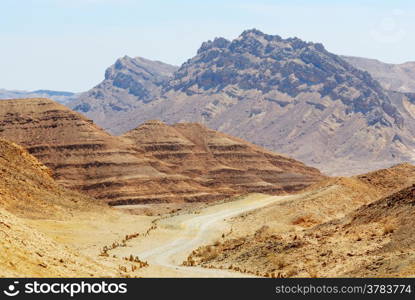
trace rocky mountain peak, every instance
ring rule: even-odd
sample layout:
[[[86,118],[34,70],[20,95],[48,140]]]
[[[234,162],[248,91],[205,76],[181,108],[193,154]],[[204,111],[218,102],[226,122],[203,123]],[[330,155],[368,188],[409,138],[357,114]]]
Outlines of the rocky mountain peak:
[[[240,36],[240,37],[253,36],[263,36],[267,35],[265,34],[261,31],[255,28],[251,28],[253,29],[248,29],[243,31]]]
[[[119,120],[119,114],[134,109],[140,103],[147,103],[160,96],[162,88],[166,84],[177,67],[157,61],[154,61],[139,57],[132,58],[127,55],[116,60],[116,62],[105,71],[105,79],[97,86],[85,93],[81,94],[77,100],[72,102],[69,106],[74,110],[85,114],[89,117],[94,118],[96,122],[106,127],[104,123],[110,121]],[[99,119],[95,118],[99,115]]]
[[[196,55],[188,60],[176,71],[170,73],[162,83],[158,83],[158,77],[143,71],[143,61],[125,57],[115,64],[124,66],[115,72],[97,88],[91,90],[80,109],[90,109],[85,113],[100,125],[114,133],[121,134],[150,119],[160,119],[169,124],[185,122],[196,122],[290,156],[322,169],[329,174],[355,174],[404,161],[413,161],[414,157],[415,115],[415,98],[408,94],[392,94],[383,87],[367,72],[357,68],[343,58],[326,50],[322,44],[305,41],[295,37],[289,38],[266,34],[256,29],[249,29],[233,40],[218,37],[202,44]],[[165,130],[167,138],[174,131],[155,125]],[[410,85],[404,82],[405,89]],[[152,68],[144,67],[148,72]]]
[[[218,38],[216,38],[212,41],[210,40],[206,42],[203,42],[201,46],[198,50],[197,52],[198,54],[213,48],[223,49],[228,47],[230,43],[230,41],[224,38],[220,37]]]
[[[295,98],[304,93],[318,93],[322,98],[328,97],[334,101],[339,100],[348,107],[346,113],[361,113],[368,116],[370,124],[380,123],[384,125],[392,123],[402,126],[402,118],[394,107],[378,82],[371,77],[368,73],[357,69],[341,58],[327,51],[322,44],[307,42],[295,37],[284,39],[277,35],[267,35],[256,29],[245,30],[237,39],[230,41],[223,38],[219,38],[203,43],[196,56],[183,64],[166,86],[163,91],[174,90],[184,92],[188,95],[223,92],[232,93],[235,89],[247,91],[251,90],[260,91],[263,96],[273,92],[279,92]]]

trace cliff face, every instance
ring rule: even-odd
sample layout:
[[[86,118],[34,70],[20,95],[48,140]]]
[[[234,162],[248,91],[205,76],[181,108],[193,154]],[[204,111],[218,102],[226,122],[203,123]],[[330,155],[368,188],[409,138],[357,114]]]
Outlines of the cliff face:
[[[213,155],[220,156],[223,151],[223,159],[230,155],[243,155],[248,144],[230,139],[196,125],[192,125],[196,130],[178,129],[166,127],[165,131],[151,130],[147,146],[142,138],[132,139],[133,134],[122,137],[111,136],[95,125],[91,121],[61,105],[47,99],[18,99],[0,101],[0,135],[20,144],[52,170],[54,178],[61,184],[112,204],[173,202],[178,201],[206,201],[223,198],[248,191],[267,191],[275,193],[298,189],[322,177],[318,171],[307,167],[296,161],[274,155],[263,150],[250,150],[249,160],[240,159],[227,166],[215,162],[216,168],[209,169]],[[185,136],[193,131],[200,135],[206,134],[213,137],[203,143],[208,143],[216,153],[200,154],[191,154],[199,168],[184,170],[180,169],[180,165],[187,166],[187,158],[176,151],[201,152],[201,148],[194,148],[194,143]],[[256,175],[255,180],[262,188],[249,188],[252,178],[243,174],[243,168],[237,167],[237,163],[251,165],[260,164],[267,160],[262,176]],[[232,182],[232,177],[244,178],[247,188],[232,188]],[[271,162],[279,159],[289,165],[285,168],[273,167]],[[169,135],[169,129],[182,138],[164,142]],[[229,177],[228,182],[216,181],[216,173]],[[209,170],[203,178],[197,175],[205,169]],[[290,181],[298,175],[298,181]],[[298,172],[290,171],[298,167]],[[142,132],[143,128],[134,132]],[[269,177],[266,181],[259,180]],[[254,152],[264,152],[259,155]],[[176,157],[171,161],[169,157]],[[215,144],[216,139],[220,144]]]

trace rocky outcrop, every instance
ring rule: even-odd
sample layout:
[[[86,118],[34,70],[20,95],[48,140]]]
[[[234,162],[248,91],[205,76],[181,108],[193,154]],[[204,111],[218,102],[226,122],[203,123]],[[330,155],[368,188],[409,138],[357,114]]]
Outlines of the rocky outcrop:
[[[192,178],[204,186],[223,193],[236,194],[255,192],[275,194],[297,191],[318,180],[323,178],[318,170],[307,166],[290,158],[276,154],[244,141],[209,129],[197,123],[180,123],[170,126],[158,121],[149,121],[122,136],[131,140],[146,153],[151,155],[165,163],[175,172]]]
[[[216,173],[227,174],[230,182],[236,177],[244,178],[240,168],[233,164],[230,171],[225,165],[219,165],[203,178],[197,175],[206,166],[210,164],[209,157],[197,156],[199,169],[188,168],[184,172],[168,158],[175,157],[175,162],[187,165],[186,157],[179,151],[193,151],[192,144],[187,138],[183,138],[183,145],[178,139],[165,143],[167,132],[155,130],[151,132],[151,142],[148,146],[142,140],[109,135],[91,121],[61,105],[47,99],[18,99],[0,101],[0,135],[22,145],[48,167],[53,171],[53,177],[64,186],[84,193],[113,205],[121,204],[208,201],[225,198],[229,196],[252,190],[231,188],[231,183],[215,183]],[[322,177],[317,170],[305,166],[293,160],[267,154],[263,149],[264,154],[252,157],[252,166],[265,160],[266,155],[278,166],[278,159],[289,165],[277,172],[277,167],[263,170],[263,174],[255,178],[256,182],[261,178],[271,178],[264,182],[263,192],[278,193],[299,189]],[[240,155],[238,149],[246,147],[235,142],[221,145],[212,144],[212,147],[219,147],[215,151],[226,159],[227,151],[234,151],[235,156]],[[245,178],[247,186],[251,185],[252,176]],[[211,134],[206,128],[201,131]],[[152,152],[161,150],[158,154]],[[299,168],[297,173],[293,170]]]

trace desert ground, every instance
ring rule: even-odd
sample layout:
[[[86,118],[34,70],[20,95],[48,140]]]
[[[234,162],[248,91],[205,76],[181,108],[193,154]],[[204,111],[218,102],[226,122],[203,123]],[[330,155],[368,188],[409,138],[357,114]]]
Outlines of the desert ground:
[[[285,200],[292,196],[273,196],[257,194],[252,194],[233,201],[228,201],[217,204],[203,205],[198,205],[177,210],[173,208],[173,212],[157,216],[132,215],[124,211],[135,210],[134,205],[126,207],[121,206],[106,216],[90,213],[81,214],[65,221],[59,220],[31,220],[27,222],[32,226],[58,242],[74,248],[84,255],[95,258],[105,265],[116,268],[122,258],[137,257],[149,265],[134,272],[126,272],[128,276],[149,277],[240,277],[253,276],[229,270],[212,269],[197,267],[183,266],[183,262],[193,250],[201,246],[218,241],[229,235],[231,229],[229,221],[234,217],[265,206]],[[110,247],[114,244],[121,244],[108,252],[108,256],[102,256],[102,249],[106,246]],[[139,235],[125,241],[126,235]],[[139,205],[136,209],[143,209],[145,205]],[[150,209],[155,210],[154,205],[148,205]],[[167,207],[159,207],[163,212]],[[121,270],[125,265],[120,265]]]
[[[71,248],[109,268],[120,272],[114,276],[139,277],[329,277],[344,276],[348,277],[371,276],[411,276],[414,264],[410,240],[402,235],[403,228],[408,226],[407,216],[411,213],[404,205],[397,204],[394,213],[385,212],[382,194],[401,199],[399,187],[408,185],[414,168],[409,165],[401,165],[391,169],[367,174],[361,177],[329,179],[297,194],[281,196],[273,196],[262,194],[250,194],[215,203],[190,205],[136,205],[114,207],[107,216],[87,213],[76,216],[66,221],[31,220],[29,224],[54,240]],[[378,194],[368,193],[370,189],[378,190]],[[385,172],[396,175],[385,177]],[[359,215],[364,215],[363,221],[358,219]],[[404,199],[409,199],[406,193]]]
[[[250,277],[360,277],[414,276],[415,267],[413,228],[413,218],[415,198],[415,166],[406,163],[360,175],[349,177],[325,177],[299,191],[277,195],[250,193],[203,202],[144,203],[112,206],[62,186],[53,179],[51,171],[19,145],[0,139],[0,179],[0,233],[2,240],[0,247],[1,276],[8,277]]]

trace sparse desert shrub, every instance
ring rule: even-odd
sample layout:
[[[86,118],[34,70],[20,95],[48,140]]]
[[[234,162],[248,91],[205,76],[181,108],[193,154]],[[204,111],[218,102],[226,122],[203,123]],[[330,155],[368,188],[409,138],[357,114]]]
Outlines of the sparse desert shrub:
[[[268,256],[268,259],[269,261],[272,265],[278,267],[276,268],[280,270],[282,269],[287,265],[287,261],[285,257],[285,255],[281,254],[274,253],[270,253]]]
[[[286,276],[280,272],[276,273],[278,272],[272,272],[271,274],[270,272],[270,277],[273,278],[286,278]]]
[[[127,267],[123,266],[120,265],[119,268],[119,270],[123,272],[127,272]]]
[[[316,268],[310,266],[307,270],[308,274],[309,274],[310,278],[318,278],[318,273],[316,269]]]
[[[208,246],[201,249],[199,255],[202,259],[203,262],[206,262],[214,259],[218,256],[219,252],[220,251],[216,248],[212,246]]]
[[[383,234],[386,235],[392,233],[396,230],[396,226],[393,222],[389,221],[390,222],[386,222],[383,226]]]
[[[108,257],[109,257],[108,250],[109,250],[107,246],[104,246],[99,255],[99,256]]]
[[[130,240],[139,236],[141,234],[137,233],[133,233],[135,234],[126,235],[123,241],[125,242],[126,241]]]
[[[147,261],[144,261],[140,260],[138,256],[129,255],[131,256],[127,257],[124,257],[123,260],[131,262],[136,263],[139,265],[139,268],[147,267],[149,265]]]
[[[288,278],[292,277],[298,274],[298,273],[297,269],[293,268],[290,269],[286,272],[285,277]]]
[[[194,266],[195,265],[195,261],[191,258],[190,257],[186,263],[185,261],[186,264],[184,265],[189,266]]]

